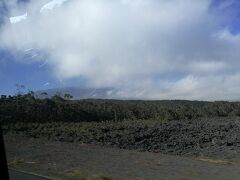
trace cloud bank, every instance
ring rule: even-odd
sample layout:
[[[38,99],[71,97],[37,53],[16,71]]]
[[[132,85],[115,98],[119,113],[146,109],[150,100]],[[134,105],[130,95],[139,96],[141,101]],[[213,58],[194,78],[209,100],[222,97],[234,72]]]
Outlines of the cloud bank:
[[[29,2],[25,7],[19,6],[13,0],[8,2],[11,11],[11,16],[18,16],[27,12],[27,19],[16,24],[5,23],[0,33],[0,48],[25,51],[30,48],[38,49],[48,54],[48,59],[43,61],[53,69],[51,70],[58,80],[64,81],[73,78],[84,78],[88,86],[95,87],[113,87],[120,90],[118,97],[146,99],[181,99],[214,100],[240,100],[240,60],[240,35],[230,33],[228,25],[232,17],[229,13],[222,16],[219,12],[225,6],[222,4],[213,8],[211,0],[113,0],[63,0],[59,3],[55,0],[51,1],[43,0]],[[49,3],[54,5],[54,1],[56,6],[52,6],[42,13],[43,8]],[[38,57],[37,61],[42,61]]]

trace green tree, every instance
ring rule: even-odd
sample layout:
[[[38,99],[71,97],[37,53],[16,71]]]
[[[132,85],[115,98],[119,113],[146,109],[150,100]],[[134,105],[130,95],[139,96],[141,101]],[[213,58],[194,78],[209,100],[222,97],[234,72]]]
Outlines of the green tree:
[[[68,100],[72,99],[73,97],[71,94],[67,93],[65,95],[64,93],[64,98]]]

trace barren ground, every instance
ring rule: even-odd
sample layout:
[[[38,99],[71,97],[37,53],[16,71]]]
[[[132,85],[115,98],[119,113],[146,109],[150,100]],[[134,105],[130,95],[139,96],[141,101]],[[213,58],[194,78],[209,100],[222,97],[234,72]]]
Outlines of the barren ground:
[[[94,145],[81,144],[76,142],[72,143],[64,142],[52,141],[39,138],[35,139],[28,138],[15,135],[5,135],[5,143],[9,167],[12,168],[27,171],[51,177],[54,179],[109,179],[123,180],[133,179],[140,180],[147,179],[152,180],[156,179],[167,180],[184,180],[203,179],[208,180],[212,179],[225,180],[239,179],[240,175],[240,156],[237,152],[229,158],[216,157],[190,156],[176,156],[150,152],[140,152],[136,150],[125,150],[117,148],[111,148]]]

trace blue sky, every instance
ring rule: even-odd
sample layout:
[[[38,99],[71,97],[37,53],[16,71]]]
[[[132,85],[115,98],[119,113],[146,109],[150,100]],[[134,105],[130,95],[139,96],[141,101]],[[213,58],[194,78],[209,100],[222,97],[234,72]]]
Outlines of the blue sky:
[[[28,90],[34,91],[46,89],[66,87],[78,86],[82,84],[84,87],[84,81],[80,78],[73,78],[66,81],[62,82],[53,75],[51,71],[51,67],[41,62],[29,63],[22,63],[18,62],[19,55],[18,57],[12,55],[7,51],[2,51],[0,52],[2,59],[0,63],[0,81],[4,83],[1,86],[0,94],[15,94],[16,92],[16,84],[20,84],[25,86],[25,91],[30,91]],[[22,59],[25,59],[29,57],[23,56]]]
[[[82,78],[71,78],[66,81],[62,81],[54,76],[52,72],[52,68],[48,64],[43,61],[37,62],[31,60],[32,54],[27,54],[20,51],[14,52],[13,50],[1,49],[0,52],[1,59],[0,64],[0,80],[3,84],[0,90],[1,94],[11,94],[11,95],[16,93],[16,84],[20,84],[25,86],[25,91],[34,91],[46,89],[58,88],[67,87],[78,86],[84,86],[85,82]],[[41,54],[34,58],[36,59],[43,60],[48,57],[42,52],[39,53]],[[27,63],[27,60],[32,61]],[[24,64],[22,60],[26,61]]]
[[[235,34],[239,33],[240,29],[240,1],[236,0],[213,0],[212,3],[211,8],[216,9],[217,13],[221,14],[219,15],[224,15],[229,17],[229,23],[228,25],[232,33]],[[221,7],[222,5],[222,8],[220,9],[217,8]],[[224,3],[226,4],[224,7]]]
[[[240,2],[236,0],[214,0],[192,1],[186,0],[158,1],[154,0],[144,1],[118,1],[110,3],[105,0],[87,2],[83,0],[79,1],[69,0],[56,5],[50,0],[22,2],[10,1],[4,1],[10,12],[2,11],[0,21],[3,21],[4,17],[22,16],[25,12],[29,13],[27,19],[15,24],[10,24],[8,20],[1,24],[0,40],[2,40],[0,48],[0,77],[1,83],[0,94],[15,94],[15,84],[24,84],[29,90],[38,90],[69,86],[113,87],[121,90],[125,97],[133,97],[135,92],[140,92],[138,98],[157,99],[187,99],[210,100],[220,99],[233,100],[238,99],[240,88],[236,85],[240,76],[237,70],[238,65],[237,61],[239,54],[235,53],[239,46],[240,18]],[[38,13],[45,6],[44,13]],[[30,44],[27,49],[26,43]],[[3,2],[0,7],[3,9]],[[107,9],[105,13],[102,9]],[[225,82],[225,78],[230,80]]]
[[[28,64],[20,63],[14,60],[16,57],[10,55],[6,52],[1,52],[1,56],[3,56],[5,60],[4,61],[0,63],[0,79],[3,84],[1,87],[1,94],[14,94],[16,89],[15,84],[21,84],[25,85],[27,89],[36,90],[45,88],[46,85],[51,87],[58,86],[60,85],[56,81],[51,75],[49,67],[46,66],[41,68],[38,66],[42,65],[40,63],[36,63]],[[51,84],[46,84],[48,82]]]

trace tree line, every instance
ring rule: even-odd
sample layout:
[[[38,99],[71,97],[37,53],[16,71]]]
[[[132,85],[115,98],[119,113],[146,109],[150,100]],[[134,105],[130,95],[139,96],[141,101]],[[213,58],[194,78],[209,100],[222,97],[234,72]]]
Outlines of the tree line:
[[[90,99],[80,100],[69,100],[71,96],[65,97],[66,98],[56,95],[50,98],[39,99],[35,97],[33,93],[28,93],[24,95],[6,96],[2,95],[0,99],[0,120],[4,123],[27,122],[37,122],[41,123],[52,122],[91,122],[112,121],[135,120],[157,120],[161,121],[178,120],[188,120],[203,117],[217,117],[240,116],[240,102],[231,102],[219,101],[215,102],[193,101],[182,101],[175,100],[169,101],[165,100],[159,101],[117,100]]]

